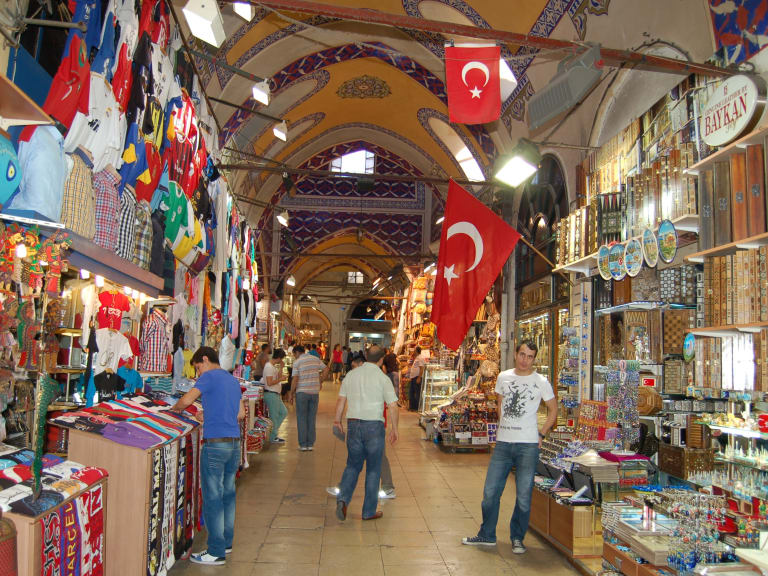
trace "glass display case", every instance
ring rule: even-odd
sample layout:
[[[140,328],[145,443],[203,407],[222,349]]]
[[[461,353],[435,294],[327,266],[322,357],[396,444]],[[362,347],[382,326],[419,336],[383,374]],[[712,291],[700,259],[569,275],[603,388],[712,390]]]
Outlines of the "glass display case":
[[[426,414],[432,412],[440,405],[444,403],[459,389],[458,378],[458,371],[446,368],[437,364],[428,364],[425,369],[424,382],[422,388],[422,393],[419,405],[419,413]]]

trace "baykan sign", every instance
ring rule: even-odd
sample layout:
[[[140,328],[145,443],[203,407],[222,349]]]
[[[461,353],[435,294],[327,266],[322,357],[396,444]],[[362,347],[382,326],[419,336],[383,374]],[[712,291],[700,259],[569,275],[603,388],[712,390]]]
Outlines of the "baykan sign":
[[[752,78],[744,75],[737,75],[729,78],[721,84],[707,102],[703,110],[700,123],[701,135],[704,141],[710,146],[720,146],[730,143],[754,127],[762,114],[764,102],[764,91]]]

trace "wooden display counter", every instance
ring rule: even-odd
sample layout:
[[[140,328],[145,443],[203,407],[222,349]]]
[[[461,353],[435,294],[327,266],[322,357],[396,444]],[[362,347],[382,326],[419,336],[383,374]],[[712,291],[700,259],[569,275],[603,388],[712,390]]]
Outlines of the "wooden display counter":
[[[598,558],[602,552],[602,538],[599,518],[595,516],[594,506],[571,506],[559,503],[549,494],[534,487],[532,498],[532,503],[530,527],[564,554],[570,559],[589,558]]]
[[[101,510],[104,526],[110,517],[107,513],[107,478],[103,478],[83,491],[63,501],[56,506],[35,517],[23,515],[11,512],[3,512],[3,517],[12,521],[17,531],[17,554],[18,576],[37,576],[43,573],[42,568],[42,555],[43,537],[41,519],[53,513],[57,513],[63,507],[72,503],[84,493],[101,487]],[[107,556],[104,542],[99,553],[102,559],[102,565],[106,566]],[[60,561],[64,562],[64,557],[62,552]],[[106,570],[104,574],[110,574]]]

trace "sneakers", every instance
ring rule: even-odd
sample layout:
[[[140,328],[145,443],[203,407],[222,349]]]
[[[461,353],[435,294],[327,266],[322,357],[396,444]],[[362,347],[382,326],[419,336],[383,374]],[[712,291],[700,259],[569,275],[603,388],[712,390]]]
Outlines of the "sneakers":
[[[233,549],[232,547],[229,547],[225,549],[225,554],[227,554],[228,555],[232,553]]]
[[[310,446],[305,448],[306,451],[313,451],[313,446]]]
[[[462,539],[462,544],[472,546],[496,546],[496,541],[478,535],[474,537],[466,537]]]
[[[279,444],[283,444],[286,442],[285,439],[277,437],[273,440],[272,439],[272,443]]]
[[[512,552],[515,554],[524,554],[527,550],[522,541],[523,540],[516,539],[512,540]]]
[[[299,451],[308,451],[308,448],[306,447],[300,446],[299,449]]]
[[[394,488],[390,489],[384,490],[379,491],[378,495],[379,499],[394,499],[396,498],[396,494]]]
[[[339,520],[342,521],[346,520],[347,509],[347,505],[342,501],[338,499],[336,509],[336,515]]]
[[[225,557],[217,557],[210,554],[205,550],[195,554],[190,555],[190,561],[197,564],[214,566],[225,565],[226,561]]]
[[[340,491],[338,487],[326,487],[326,492],[330,495],[335,497],[338,496],[338,495]]]

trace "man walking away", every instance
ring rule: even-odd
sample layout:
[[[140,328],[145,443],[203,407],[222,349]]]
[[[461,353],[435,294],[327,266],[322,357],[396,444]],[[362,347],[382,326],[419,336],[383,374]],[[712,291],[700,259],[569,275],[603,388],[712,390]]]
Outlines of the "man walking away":
[[[516,498],[515,507],[510,522],[510,535],[515,555],[527,552],[523,542],[529,523],[534,476],[541,442],[554,425],[557,417],[557,403],[550,383],[533,369],[533,365],[538,349],[533,341],[524,341],[517,346],[515,368],[500,373],[496,382],[497,406],[499,420],[496,445],[488,467],[484,489],[482,505],[483,522],[477,536],[464,538],[462,542],[466,545],[492,546],[496,544],[496,529],[499,513],[500,499],[511,469],[515,467]],[[542,429],[538,429],[537,412],[542,400],[547,407],[547,417]]]
[[[183,411],[200,397],[203,409],[203,445],[200,462],[204,522],[208,533],[208,548],[189,557],[193,563],[209,565],[225,565],[227,555],[232,551],[236,502],[235,477],[240,462],[240,426],[238,421],[244,419],[245,413],[238,381],[229,373],[221,368],[217,352],[209,347],[201,347],[193,355],[189,363],[195,368],[198,379],[196,385],[172,406],[173,411]]]
[[[293,365],[291,390],[287,401],[293,403],[295,399],[298,432],[299,450],[304,451],[312,451],[316,438],[316,417],[319,401],[319,393],[322,387],[322,383],[328,375],[329,368],[317,357],[304,351],[303,346],[294,346],[294,354],[297,358]]]
[[[395,392],[399,397],[400,377],[400,372],[399,363],[397,359],[397,355],[394,353],[394,349],[388,349],[383,361],[384,363],[383,369],[392,382]]]
[[[342,360],[343,376],[346,375],[347,369],[347,367],[349,363],[349,356],[351,352],[350,351],[349,349],[346,345],[342,347]]]
[[[385,443],[385,428],[383,411],[386,404],[391,425],[389,436],[390,443],[394,445],[398,438],[398,419],[397,398],[391,383],[382,370],[384,350],[375,344],[368,352],[367,360],[363,365],[349,373],[343,380],[336,406],[334,426],[344,432],[342,416],[347,405],[347,442],[348,458],[339,488],[336,513],[338,520],[346,520],[347,506],[352,497],[364,462],[366,467],[365,492],[362,515],[363,521],[382,517],[382,512],[377,510],[382,457]]]
[[[264,366],[264,371],[262,382],[264,385],[264,401],[267,407],[269,417],[273,423],[273,427],[270,436],[270,443],[284,444],[285,440],[277,436],[279,428],[287,415],[287,409],[283,403],[281,395],[282,387],[281,383],[283,374],[285,353],[282,349],[278,348],[273,351],[272,359]]]
[[[409,389],[409,411],[418,411],[421,393],[421,389],[426,363],[422,355],[422,351],[420,347],[416,347],[412,355],[412,363],[408,375],[410,380]]]

